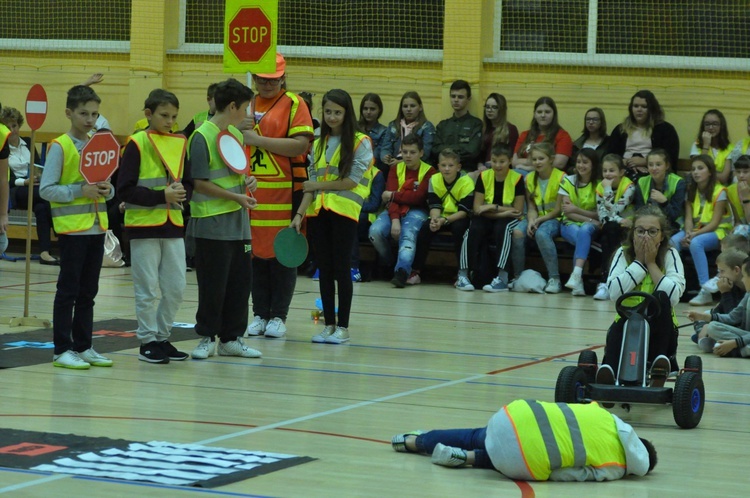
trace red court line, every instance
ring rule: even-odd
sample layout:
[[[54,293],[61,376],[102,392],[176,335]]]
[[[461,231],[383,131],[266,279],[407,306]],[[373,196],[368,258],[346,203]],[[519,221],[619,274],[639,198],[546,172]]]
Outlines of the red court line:
[[[485,375],[495,375],[501,373],[539,364],[544,362],[548,362],[557,359],[566,357],[571,355],[578,354],[583,351],[588,350],[592,350],[602,348],[606,345],[597,345],[584,348],[570,352],[557,355],[551,356],[537,360],[532,361],[497,370],[489,372]]]

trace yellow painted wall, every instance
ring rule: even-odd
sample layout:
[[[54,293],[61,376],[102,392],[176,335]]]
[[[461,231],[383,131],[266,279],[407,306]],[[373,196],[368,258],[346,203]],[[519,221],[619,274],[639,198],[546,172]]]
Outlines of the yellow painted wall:
[[[384,103],[383,123],[395,118],[400,97],[405,91],[416,90],[422,96],[427,117],[435,123],[451,114],[447,90],[454,78],[463,77],[473,84],[472,114],[480,115],[485,96],[493,90],[505,95],[509,103],[509,119],[522,130],[529,128],[535,99],[545,94],[557,101],[561,125],[575,138],[581,133],[584,111],[593,105],[604,108],[610,130],[626,116],[629,99],[638,89],[651,89],[665,108],[667,118],[676,128],[681,138],[681,157],[687,157],[691,141],[695,139],[702,114],[709,108],[720,108],[728,118],[730,137],[736,140],[746,136],[746,119],[750,111],[750,86],[745,75],[681,71],[676,78],[666,71],[611,68],[572,68],[553,66],[510,66],[482,62],[492,54],[494,0],[447,0],[443,63],[363,61],[287,58],[287,82],[291,91],[314,91],[318,117],[320,98],[327,89],[342,88],[350,92],[357,108],[362,95],[368,92],[380,93]],[[1,104],[22,108],[29,88],[34,82],[44,85],[50,100],[49,113],[42,132],[65,132],[68,126],[64,116],[65,93],[70,86],[82,82],[93,72],[104,72],[104,81],[95,88],[102,98],[101,112],[108,118],[115,133],[126,134],[132,131],[132,124],[142,116],[143,102],[150,90],[162,85],[176,93],[181,102],[180,126],[205,107],[205,89],[211,83],[229,77],[222,72],[220,56],[165,55],[164,48],[176,47],[177,18],[174,14],[178,0],[132,0],[131,54],[82,54],[0,51],[0,100]],[[246,75],[233,75],[244,82]]]

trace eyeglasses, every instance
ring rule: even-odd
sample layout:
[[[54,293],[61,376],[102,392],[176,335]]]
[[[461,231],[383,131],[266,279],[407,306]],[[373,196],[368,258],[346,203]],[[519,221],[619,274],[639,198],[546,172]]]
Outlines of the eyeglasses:
[[[650,237],[655,237],[658,233],[662,232],[660,228],[655,228],[645,229],[641,227],[637,227],[634,229],[634,233],[638,236],[643,236],[647,235]]]
[[[258,84],[278,84],[282,80],[283,76],[278,78],[264,78],[259,76],[255,76],[256,80]]]
[[[704,128],[716,128],[720,126],[720,122],[704,122],[703,124]]]
[[[585,121],[592,123],[599,122],[602,120],[599,118],[585,118]]]
[[[484,109],[489,110],[499,110],[499,106],[495,105],[486,105],[485,104]]]

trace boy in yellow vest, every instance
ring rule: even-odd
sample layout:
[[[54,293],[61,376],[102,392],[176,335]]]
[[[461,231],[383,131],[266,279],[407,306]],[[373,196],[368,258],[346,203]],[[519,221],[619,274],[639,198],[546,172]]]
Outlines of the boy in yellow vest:
[[[130,241],[133,281],[138,328],[136,334],[141,343],[139,361],[162,364],[187,359],[188,354],[177,350],[169,341],[172,324],[184,296],[186,267],[184,238],[183,203],[189,200],[192,190],[192,179],[185,158],[187,139],[182,135],[175,135],[170,132],[179,112],[179,101],[173,93],[157,88],[150,93],[144,104],[144,111],[149,123],[148,129],[130,136],[124,151],[118,176],[117,188],[120,199],[125,202],[125,227]]]
[[[253,93],[248,87],[233,79],[228,79],[217,86],[215,94],[216,114],[197,129],[190,138],[188,152],[194,184],[193,196],[190,202],[191,212],[187,235],[195,240],[195,260],[198,288],[198,306],[195,331],[202,338],[190,356],[195,359],[206,359],[217,351],[219,355],[252,358],[261,357],[261,352],[247,346],[242,341],[248,322],[248,302],[252,277],[250,253],[250,230],[248,210],[257,207],[256,199],[246,194],[246,176],[232,169],[224,162],[218,146],[219,135],[226,131],[242,144],[242,134],[236,127],[246,116]],[[257,185],[252,181],[248,186],[252,192]],[[221,340],[216,347],[215,336]]]
[[[50,202],[54,228],[59,237],[60,257],[61,262],[53,308],[54,366],[75,369],[88,369],[92,366],[108,367],[112,365],[112,361],[96,352],[92,346],[93,311],[104,250],[104,236],[108,227],[106,201],[114,197],[114,189],[109,181],[88,184],[79,171],[80,152],[89,139],[89,133],[93,128],[99,115],[100,98],[89,86],[77,85],[68,90],[65,114],[71,122],[70,130],[53,141],[48,152],[40,185],[40,196]]]
[[[185,128],[180,133],[189,138],[197,127],[201,126],[204,122],[212,118],[216,111],[216,107],[214,99],[214,94],[218,83],[212,83],[207,88],[207,93],[206,100],[208,105],[208,109],[195,114],[192,119]]]
[[[462,467],[468,465],[478,468],[495,469],[510,479],[528,481],[603,481],[620,479],[628,475],[645,476],[657,465],[657,453],[650,441],[638,437],[631,426],[595,403],[585,404],[551,403],[538,401],[516,400],[505,406],[492,416],[486,428],[434,430],[428,432],[414,431],[392,437],[392,446],[395,451],[402,452],[429,454],[433,464],[449,467]]]

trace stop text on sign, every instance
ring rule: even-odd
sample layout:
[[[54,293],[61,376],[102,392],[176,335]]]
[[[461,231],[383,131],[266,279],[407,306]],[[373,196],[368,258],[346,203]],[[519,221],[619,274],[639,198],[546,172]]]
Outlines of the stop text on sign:
[[[254,27],[236,27],[232,29],[232,43],[239,43],[243,44],[250,43],[261,43],[265,41],[270,34],[269,30],[266,26]]]
[[[106,150],[104,151],[93,151],[84,153],[83,158],[83,167],[98,167],[111,164],[111,162],[116,160],[117,154],[117,150]]]

